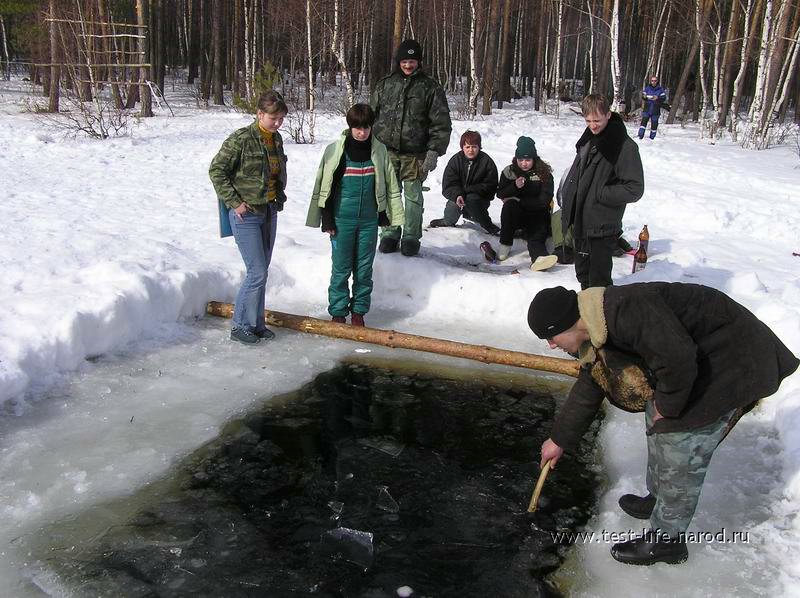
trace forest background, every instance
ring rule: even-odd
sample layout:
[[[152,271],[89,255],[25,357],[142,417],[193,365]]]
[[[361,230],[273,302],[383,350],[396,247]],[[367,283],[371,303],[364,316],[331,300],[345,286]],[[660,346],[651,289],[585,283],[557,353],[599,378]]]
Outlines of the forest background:
[[[227,101],[250,111],[259,92],[272,86],[284,92],[292,107],[291,135],[299,142],[314,142],[314,113],[331,88],[342,88],[339,110],[366,96],[377,80],[391,70],[393,51],[402,38],[416,38],[424,48],[424,66],[448,91],[454,118],[473,119],[521,96],[533,96],[535,110],[559,112],[563,107],[559,100],[577,100],[587,93],[605,93],[622,114],[635,114],[640,105],[640,91],[650,75],[657,75],[669,92],[667,123],[689,119],[701,122],[701,135],[712,140],[726,134],[743,146],[761,149],[797,139],[799,111],[800,0],[378,0],[371,2],[351,0],[0,0],[0,70],[7,79],[21,68],[49,101],[30,107],[37,112],[65,113],[72,128],[101,137],[126,131],[127,114],[152,115],[152,97],[169,96],[170,78],[185,77],[196,87],[198,105],[223,104]]]

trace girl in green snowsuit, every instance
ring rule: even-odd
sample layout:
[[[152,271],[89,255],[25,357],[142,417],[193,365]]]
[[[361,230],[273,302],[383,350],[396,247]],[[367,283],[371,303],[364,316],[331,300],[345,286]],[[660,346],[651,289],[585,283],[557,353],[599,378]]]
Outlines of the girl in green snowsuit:
[[[315,228],[321,226],[322,230],[330,235],[332,250],[332,272],[328,292],[329,312],[334,322],[345,323],[346,314],[351,313],[351,325],[364,326],[364,316],[369,310],[373,286],[372,275],[379,226],[399,226],[403,224],[404,214],[400,187],[385,146],[370,134],[375,115],[368,104],[355,104],[346,115],[349,129],[344,131],[339,139],[326,147],[317,173],[306,224]],[[352,296],[348,285],[351,273],[353,280]]]

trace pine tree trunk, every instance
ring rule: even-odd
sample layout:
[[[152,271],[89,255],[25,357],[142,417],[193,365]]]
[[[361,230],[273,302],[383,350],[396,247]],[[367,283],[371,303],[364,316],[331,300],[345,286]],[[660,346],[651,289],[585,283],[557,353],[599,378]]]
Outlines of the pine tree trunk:
[[[395,51],[401,42],[404,28],[405,16],[405,5],[407,0],[395,0],[394,25],[392,43],[392,52]]]
[[[736,52],[737,44],[736,36],[738,35],[740,2],[736,1],[731,3],[731,8],[725,42],[725,47],[722,59],[722,79],[720,91],[719,106],[719,113],[717,123],[719,128],[724,126],[728,115],[733,88],[733,58]],[[744,39],[741,41],[742,45],[746,45],[746,34]]]
[[[503,0],[503,7],[501,48],[499,65],[500,69],[497,99],[498,108],[502,108],[503,101],[510,101],[510,68],[511,70],[510,58],[512,54],[509,45],[512,38],[510,34],[511,20],[511,0]]]
[[[242,32],[243,28],[243,0],[234,0],[233,13],[233,28],[231,50],[231,77],[233,97],[235,100],[242,97],[244,85],[243,84],[241,58],[241,49],[243,46]]]
[[[49,13],[51,21],[49,25],[50,33],[50,78],[49,101],[48,111],[52,113],[59,113],[60,87],[60,68],[59,64],[60,55],[57,30],[58,24],[51,19],[56,19],[56,0],[49,0]]]
[[[497,42],[498,37],[496,27],[489,25],[488,30],[487,47],[484,61],[483,80],[483,98],[482,115],[491,115],[491,108],[496,66]],[[497,23],[499,18],[500,0],[490,0],[490,11],[489,24]]]
[[[538,35],[536,41],[536,59],[533,66],[533,75],[532,79],[535,81],[533,93],[534,97],[534,110],[541,111],[541,101],[543,92],[544,72],[544,63],[546,39],[545,37],[546,27],[546,20],[548,19],[547,8],[548,4],[540,4],[537,11],[538,17]]]
[[[597,93],[607,95],[608,87],[608,81],[611,70],[610,62],[611,58],[611,46],[608,36],[604,35],[599,35],[597,39],[597,50],[596,75]],[[604,0],[602,12],[603,18],[600,27],[604,33],[609,30],[605,27],[611,23],[612,8],[614,0]]]
[[[188,18],[187,30],[188,40],[188,55],[187,84],[193,85],[198,75],[199,49],[199,42],[200,38],[199,31],[199,13],[198,0],[187,0]]]
[[[137,24],[139,25],[138,32],[142,37],[138,39],[138,47],[141,59],[146,60],[149,55],[149,43],[150,33],[146,27],[148,20],[146,0],[136,0],[136,4]],[[140,117],[153,117],[152,100],[149,88],[146,83],[149,78],[149,71],[148,67],[144,66],[139,68],[139,96],[141,103]]]
[[[699,37],[696,31],[693,34],[693,38],[690,51],[684,64],[680,80],[676,89],[666,123],[673,124],[679,107],[684,94],[685,94],[689,75],[695,63],[699,46]],[[687,112],[690,106],[687,103]]]
[[[212,33],[213,67],[212,83],[213,91],[213,103],[216,105],[224,105],[223,80],[223,55],[222,40],[223,0],[212,0]]]

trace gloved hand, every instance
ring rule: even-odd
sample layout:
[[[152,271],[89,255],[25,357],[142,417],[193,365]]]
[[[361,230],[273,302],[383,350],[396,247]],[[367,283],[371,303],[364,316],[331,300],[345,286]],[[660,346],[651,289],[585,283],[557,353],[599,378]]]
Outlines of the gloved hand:
[[[438,159],[438,156],[436,152],[432,150],[428,150],[424,159],[421,165],[421,172],[422,176],[421,180],[423,181],[427,178],[428,174],[436,168]]]
[[[379,226],[383,227],[390,226],[391,223],[385,210],[384,211],[380,211],[378,214],[378,222]]]
[[[275,205],[276,210],[279,212],[283,211],[285,202],[287,200],[283,199],[282,201],[280,200],[276,200]]]

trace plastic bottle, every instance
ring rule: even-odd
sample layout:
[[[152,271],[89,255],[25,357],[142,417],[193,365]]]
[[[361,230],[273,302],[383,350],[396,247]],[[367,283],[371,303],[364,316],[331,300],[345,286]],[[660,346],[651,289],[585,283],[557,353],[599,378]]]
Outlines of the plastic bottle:
[[[639,245],[644,248],[645,254],[648,250],[649,246],[649,233],[647,225],[645,224],[642,230],[639,234]]]
[[[647,260],[647,253],[645,247],[646,241],[640,242],[639,247],[637,251],[634,255],[632,273],[635,273],[641,270],[645,269]]]

